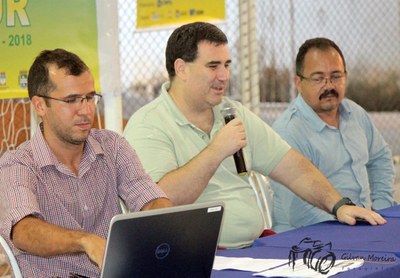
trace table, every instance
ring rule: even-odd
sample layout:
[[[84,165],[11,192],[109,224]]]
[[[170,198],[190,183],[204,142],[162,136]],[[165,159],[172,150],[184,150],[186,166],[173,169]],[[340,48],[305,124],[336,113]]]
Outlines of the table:
[[[331,244],[323,248],[328,249],[335,254],[337,260],[348,259],[364,258],[365,261],[362,267],[337,274],[335,277],[400,277],[400,206],[395,206],[390,208],[378,211],[387,220],[387,224],[379,226],[372,226],[367,223],[359,222],[354,226],[350,226],[334,221],[328,221],[282,233],[258,239],[254,242],[253,246],[248,248],[235,250],[221,250],[217,251],[217,256],[238,257],[265,258],[288,259],[292,247],[299,244],[302,240],[308,237],[313,240],[318,240],[323,244]],[[254,277],[251,272],[228,270],[219,271],[213,270],[211,277],[219,278],[230,277]]]

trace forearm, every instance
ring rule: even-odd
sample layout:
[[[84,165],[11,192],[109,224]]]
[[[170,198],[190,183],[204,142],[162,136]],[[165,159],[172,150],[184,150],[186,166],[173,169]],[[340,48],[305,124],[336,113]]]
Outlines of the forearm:
[[[370,187],[372,204],[372,208],[377,209],[381,209],[392,206],[394,203],[393,197],[394,193],[394,179],[395,177],[394,168],[391,156],[387,156],[383,158],[373,161],[367,165],[367,169]]]
[[[205,188],[225,157],[222,155],[210,145],[183,166],[175,170],[168,173],[159,181],[158,185],[163,189],[174,205],[180,205],[193,203],[198,198]]]
[[[161,208],[165,208],[170,207],[172,206],[172,202],[168,199],[164,198],[160,198],[156,199],[147,203],[147,204],[143,206],[141,210],[148,210]]]
[[[20,249],[33,254],[44,257],[66,254],[67,253],[77,253],[85,251],[84,245],[86,240],[91,236],[90,234],[83,232],[64,229],[58,226],[53,225],[32,216],[27,216],[20,221],[13,227],[12,234],[12,240],[15,246]]]
[[[319,207],[329,213],[332,213],[333,208],[342,198],[342,197],[316,167],[303,156],[295,150],[291,149],[278,164],[270,174],[271,178],[286,186],[292,191],[304,200],[315,206]],[[364,208],[350,205],[342,205],[337,210],[337,218],[340,222],[354,225],[358,219],[363,219],[367,221],[372,225],[379,225],[387,223],[380,215]]]
[[[372,208],[377,210],[389,207],[394,205],[394,172],[386,168],[387,169],[382,169],[378,172],[376,168],[372,171],[368,170],[368,173],[370,185],[370,195],[372,203]]]
[[[371,197],[372,201],[372,205],[371,208],[375,210],[378,210],[390,207],[394,205],[395,203],[393,196],[394,193],[390,194],[385,194],[381,196],[380,196],[377,194],[372,194]]]
[[[302,155],[293,149],[291,149],[284,157],[281,162],[277,165],[270,175],[271,178],[286,186],[297,195],[309,203],[329,213],[331,213],[333,207],[342,197],[324,176],[311,162]]]

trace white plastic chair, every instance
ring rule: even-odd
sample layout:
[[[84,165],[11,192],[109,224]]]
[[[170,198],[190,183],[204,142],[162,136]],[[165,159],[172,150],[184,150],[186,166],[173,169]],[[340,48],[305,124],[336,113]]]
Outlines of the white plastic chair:
[[[129,213],[129,209],[127,207],[124,201],[120,198],[119,199],[120,206],[122,210],[122,212],[123,214],[128,213]]]
[[[0,235],[0,244],[3,249],[5,252],[9,261],[14,277],[18,278],[22,278],[22,273],[21,275],[20,269],[13,253],[11,249],[5,239]]]
[[[248,178],[250,184],[255,192],[257,198],[257,202],[264,219],[264,229],[272,229],[272,202],[273,192],[270,186],[268,179],[263,175],[255,171],[250,171]]]

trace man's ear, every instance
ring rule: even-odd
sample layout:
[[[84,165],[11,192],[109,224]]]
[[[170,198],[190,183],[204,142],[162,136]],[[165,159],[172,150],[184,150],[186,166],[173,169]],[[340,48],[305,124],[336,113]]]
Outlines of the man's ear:
[[[294,82],[298,93],[301,93],[301,83],[302,79],[297,75],[295,75],[294,78]]]
[[[175,72],[176,76],[182,80],[186,80],[186,70],[187,66],[186,62],[183,59],[179,58],[175,60],[174,64]]]
[[[38,115],[41,117],[45,114],[45,111],[47,107],[45,100],[46,99],[37,96],[33,96],[31,100],[32,105]]]

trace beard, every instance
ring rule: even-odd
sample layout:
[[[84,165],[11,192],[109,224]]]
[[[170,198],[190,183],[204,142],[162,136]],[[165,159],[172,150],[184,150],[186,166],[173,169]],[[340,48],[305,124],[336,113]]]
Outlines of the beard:
[[[88,137],[90,130],[78,132],[72,132],[72,128],[66,128],[65,126],[53,125],[53,131],[59,140],[68,144],[75,145],[80,145],[84,144]],[[85,119],[86,122],[89,119]]]
[[[82,145],[87,140],[89,132],[86,132],[88,133],[77,135],[79,134],[73,134],[66,132],[63,130],[57,130],[58,138],[62,140],[63,142],[68,143],[74,145]]]

